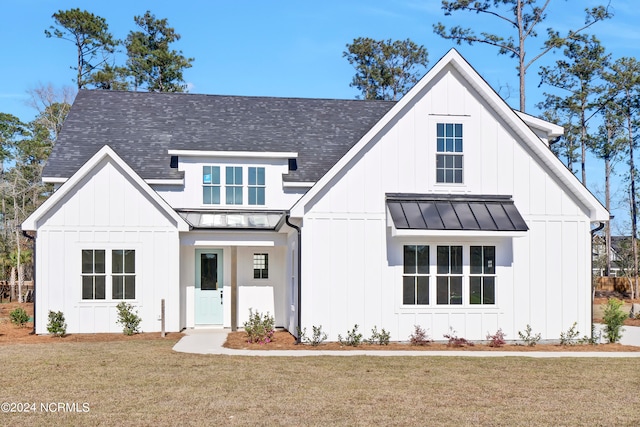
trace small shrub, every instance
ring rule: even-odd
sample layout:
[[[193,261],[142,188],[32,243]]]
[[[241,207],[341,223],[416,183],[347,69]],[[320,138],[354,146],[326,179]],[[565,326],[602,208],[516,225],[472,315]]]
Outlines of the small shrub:
[[[505,335],[501,328],[497,330],[495,334],[491,335],[492,334],[487,333],[487,340],[489,340],[489,346],[498,348],[501,347],[506,344],[505,338],[506,334]]]
[[[575,323],[565,332],[561,332],[560,337],[560,344],[563,346],[576,345],[578,342],[579,331],[576,330],[577,322],[573,322]]]
[[[312,326],[313,334],[311,338],[306,336],[306,327],[301,332],[299,328],[298,331],[300,341],[306,344],[310,344],[312,346],[318,346],[327,339],[327,334],[322,331],[322,325],[318,326]]]
[[[623,329],[622,327],[627,316],[621,308],[623,306],[623,302],[614,298],[609,298],[604,308],[603,320],[605,324],[604,335],[609,343],[617,343],[621,338]]]
[[[362,334],[357,332],[358,328],[358,324],[355,324],[353,329],[347,332],[347,335],[345,339],[340,335],[338,335],[338,339],[339,343],[343,345],[356,347],[360,345],[362,341]]]
[[[445,334],[442,336],[448,340],[447,347],[464,347],[465,345],[469,346],[473,346],[475,344],[463,338],[457,336],[457,333],[451,326],[449,334]]]
[[[528,346],[534,347],[537,343],[541,338],[541,334],[539,333],[534,335],[532,332],[532,328],[528,323],[526,326],[525,332],[518,331],[519,338]]]
[[[48,314],[48,320],[47,329],[49,333],[56,337],[63,337],[66,333],[66,329],[67,325],[65,321],[64,315],[61,311],[55,312],[50,310]]]
[[[139,326],[142,319],[138,316],[137,311],[138,310],[134,311],[134,305],[121,301],[116,307],[118,311],[118,315],[117,324],[120,324],[123,328],[123,334],[130,336],[137,333],[140,333]]]
[[[24,326],[29,320],[29,316],[25,310],[21,307],[19,307],[10,312],[10,319],[13,324],[19,327],[24,327]]]
[[[595,328],[595,324],[592,323],[591,328],[591,336],[584,335],[581,339],[577,340],[579,344],[585,344],[594,345],[598,344],[601,340],[602,336],[602,332],[600,331],[596,335]]]
[[[244,328],[247,335],[247,343],[253,343],[266,344],[272,341],[273,336],[275,332],[275,321],[273,316],[270,316],[268,312],[263,315],[257,311],[255,312],[251,309],[249,309],[249,320],[244,323]]]
[[[388,345],[390,340],[390,333],[383,328],[379,333],[377,330],[377,326],[373,326],[371,337],[366,341],[370,344]]]
[[[424,329],[418,325],[414,325],[414,332],[410,335],[409,340],[411,345],[418,346],[423,346],[427,345],[432,342],[432,341]]]

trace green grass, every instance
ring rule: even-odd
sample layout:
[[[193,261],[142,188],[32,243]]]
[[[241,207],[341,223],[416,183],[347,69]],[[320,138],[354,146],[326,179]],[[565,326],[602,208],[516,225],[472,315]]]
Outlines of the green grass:
[[[0,414],[0,424],[33,425],[417,425],[640,425],[640,358],[597,359],[565,358],[558,359],[434,357],[310,357],[292,358],[195,355],[176,353],[171,350],[174,340],[101,343],[67,343],[0,346],[3,371],[0,401],[11,402],[51,402],[89,403],[89,413],[68,413]]]

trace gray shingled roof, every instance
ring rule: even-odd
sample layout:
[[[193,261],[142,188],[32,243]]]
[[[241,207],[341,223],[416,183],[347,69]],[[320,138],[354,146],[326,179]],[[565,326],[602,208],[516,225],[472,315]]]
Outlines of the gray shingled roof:
[[[395,103],[386,101],[340,100],[230,96],[186,94],[80,90],[78,94],[43,173],[45,177],[68,178],[105,144],[110,145],[143,179],[169,179],[182,177],[178,171],[170,168],[170,157],[166,150],[192,150],[290,152],[298,152],[297,169],[284,177],[286,181],[318,181]]]

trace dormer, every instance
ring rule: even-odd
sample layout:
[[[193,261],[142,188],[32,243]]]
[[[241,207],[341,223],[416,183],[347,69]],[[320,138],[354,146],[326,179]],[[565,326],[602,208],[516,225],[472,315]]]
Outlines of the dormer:
[[[155,189],[166,198],[173,207],[181,209],[252,210],[288,209],[306,190],[301,186],[302,191],[295,192],[287,191],[284,178],[297,164],[298,152],[221,151],[168,149],[167,155],[171,156],[172,167],[184,174],[184,185],[181,191],[165,191],[160,185]]]

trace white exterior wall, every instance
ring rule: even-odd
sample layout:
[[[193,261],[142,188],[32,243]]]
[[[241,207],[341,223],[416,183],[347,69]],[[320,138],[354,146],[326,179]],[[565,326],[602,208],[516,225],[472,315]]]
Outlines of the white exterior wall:
[[[86,249],[104,249],[106,257],[110,258],[112,249],[135,249],[136,295],[135,300],[125,300],[135,306],[142,320],[141,327],[142,332],[161,331],[160,319],[161,299],[166,301],[166,331],[180,331],[178,278],[179,272],[179,236],[175,222],[169,217],[130,180],[114,162],[104,160],[38,222],[36,272],[36,333],[46,333],[48,310],[63,311],[68,326],[67,333],[122,332],[122,327],[116,324],[116,306],[121,300],[83,300],[81,280],[81,250]],[[108,298],[111,294],[110,271],[107,269],[106,292]]]
[[[444,71],[373,141],[305,207],[303,234],[302,325],[308,329],[321,324],[331,340],[347,333],[356,323],[366,337],[374,326],[390,331],[392,340],[406,341],[416,325],[425,327],[433,339],[440,339],[452,326],[462,338],[479,340],[500,328],[513,340],[528,324],[545,339],[558,339],[561,332],[577,322],[580,333],[590,333],[589,267],[590,253],[590,223],[587,215],[530,152],[481,100],[476,92],[468,90],[449,66]],[[462,237],[402,238],[393,237],[386,217],[385,193],[425,193],[511,195],[530,229],[524,237],[472,239]],[[497,255],[496,305],[491,306],[437,306],[433,298],[430,306],[402,307],[402,244],[431,244],[433,252],[437,244],[495,244]],[[439,184],[435,182],[435,129],[438,122],[464,123],[464,184]],[[433,273],[430,288],[436,288]],[[468,252],[464,261],[468,268]]]
[[[193,209],[209,209],[213,208],[232,209],[250,209],[254,210],[267,209],[276,210],[287,209],[301,197],[301,192],[287,190],[283,189],[282,175],[288,173],[288,159],[247,158],[247,157],[238,158],[190,157],[179,157],[178,169],[184,172],[184,187],[155,185],[154,189],[174,208]],[[243,183],[244,189],[243,193],[244,201],[243,205],[225,205],[224,200],[224,166],[243,166]],[[222,204],[218,205],[203,204],[202,188],[203,166],[221,166],[221,199]],[[259,206],[248,206],[247,201],[248,167],[265,167],[265,205]]]
[[[238,299],[238,312],[237,325],[240,329],[248,318],[249,308],[265,313],[267,309],[274,317],[276,326],[287,327],[289,322],[290,296],[286,275],[289,267],[285,258],[287,251],[287,235],[283,233],[269,232],[194,232],[182,234],[180,245],[180,254],[181,260],[180,273],[181,327],[196,328],[194,306],[195,274],[195,249],[221,249],[223,254],[223,327],[231,327],[231,291],[232,247],[236,247],[237,265],[237,282],[240,294],[244,297],[242,301]],[[269,279],[253,279],[253,253],[267,253],[269,257]],[[265,291],[274,296],[269,300],[263,299]]]

